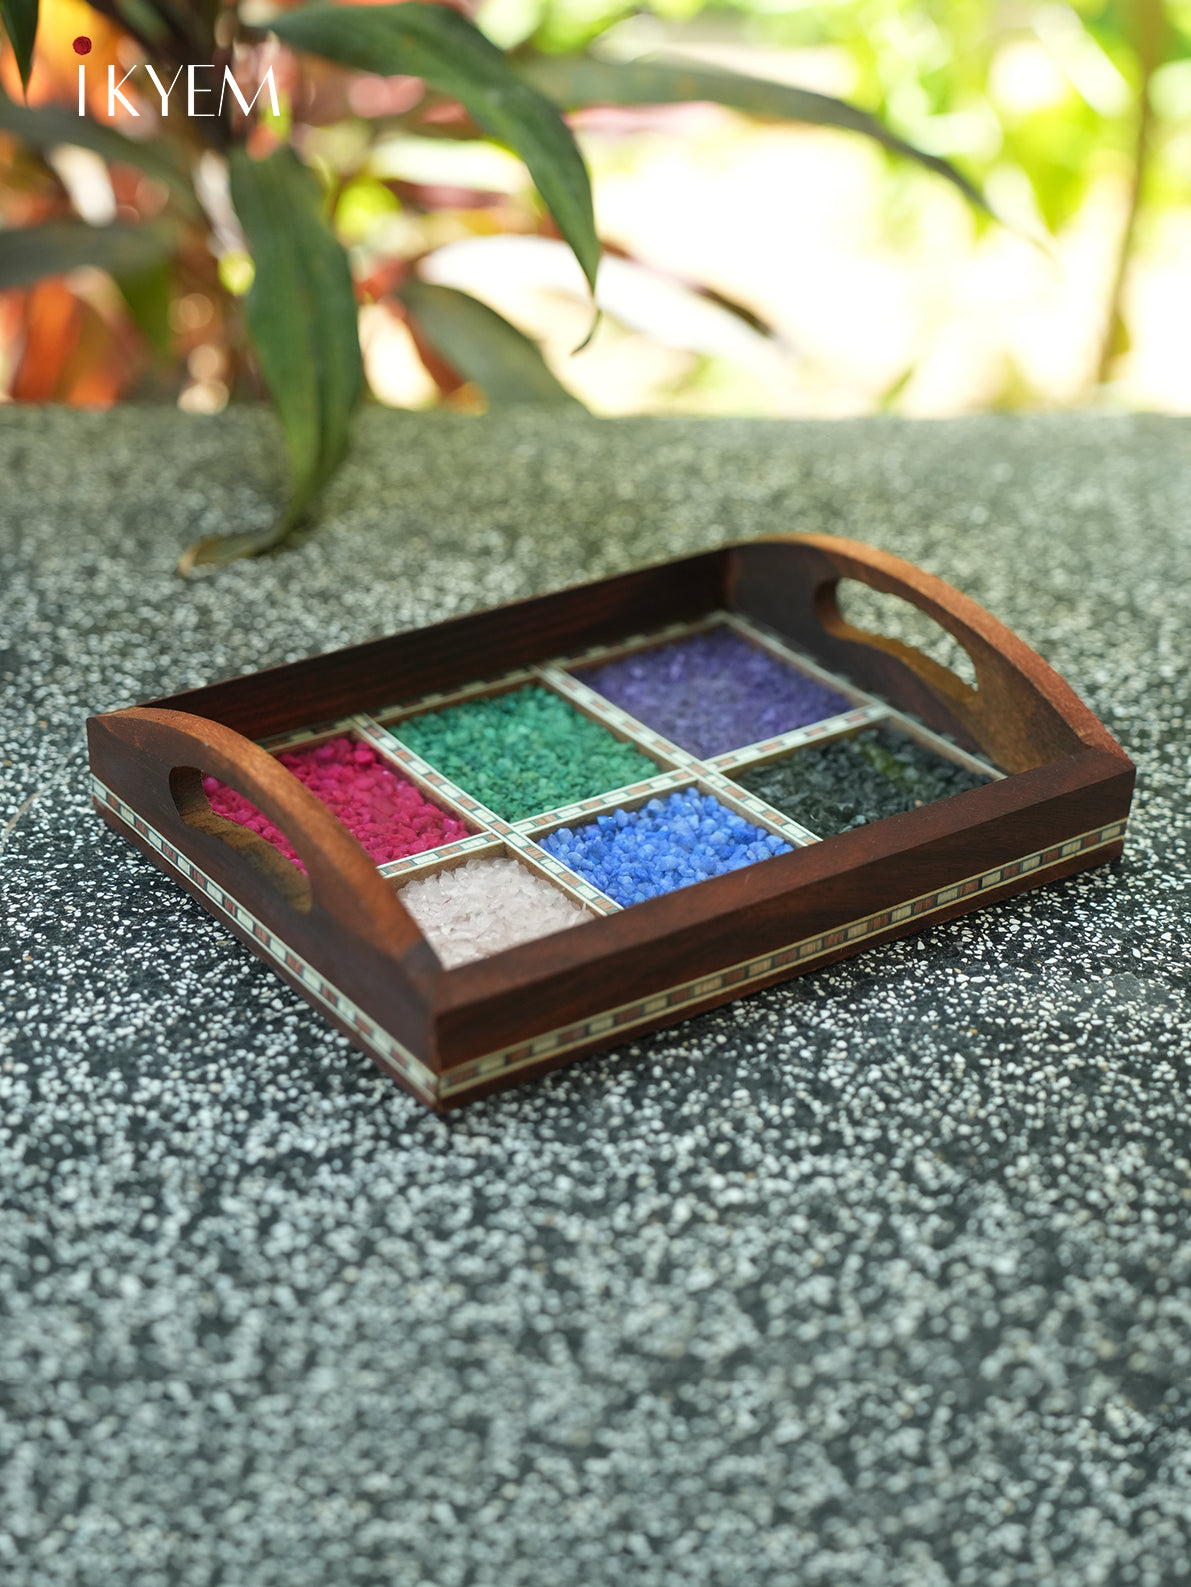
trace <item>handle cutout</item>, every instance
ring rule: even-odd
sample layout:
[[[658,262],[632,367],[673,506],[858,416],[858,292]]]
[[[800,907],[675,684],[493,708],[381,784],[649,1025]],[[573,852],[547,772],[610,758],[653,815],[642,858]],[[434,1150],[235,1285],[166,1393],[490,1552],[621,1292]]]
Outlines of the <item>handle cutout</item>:
[[[250,862],[294,909],[304,913],[312,908],[313,894],[310,879],[303,867],[278,850],[268,839],[245,825],[216,813],[203,786],[204,773],[196,767],[176,767],[169,774],[169,791],[178,814],[188,827],[222,841]]]
[[[911,602],[899,596],[878,590],[855,579],[841,578],[835,590],[835,599],[840,614],[846,623],[865,634],[892,639],[920,652],[951,673],[970,690],[976,690],[978,685],[975,667],[969,654],[953,635]]]

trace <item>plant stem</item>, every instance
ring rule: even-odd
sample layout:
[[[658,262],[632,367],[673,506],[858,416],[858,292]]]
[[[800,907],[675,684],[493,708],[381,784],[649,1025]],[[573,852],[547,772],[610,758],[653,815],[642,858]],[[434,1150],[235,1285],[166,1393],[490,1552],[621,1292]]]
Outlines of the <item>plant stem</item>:
[[[1106,384],[1124,338],[1123,299],[1134,251],[1137,227],[1151,152],[1151,138],[1154,118],[1151,91],[1152,78],[1160,63],[1165,30],[1162,0],[1136,0],[1132,8],[1140,78],[1137,105],[1137,120],[1128,206],[1120,238],[1097,368],[1096,381],[1100,385]]]

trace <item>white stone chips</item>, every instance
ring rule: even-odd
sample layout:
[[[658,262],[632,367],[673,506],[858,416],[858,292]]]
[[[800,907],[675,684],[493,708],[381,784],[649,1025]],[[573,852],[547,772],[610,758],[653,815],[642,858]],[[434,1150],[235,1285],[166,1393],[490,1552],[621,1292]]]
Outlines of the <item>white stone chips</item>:
[[[414,917],[445,966],[452,967],[593,919],[592,913],[570,900],[561,890],[514,859],[477,859],[411,882],[400,889],[400,900]]]

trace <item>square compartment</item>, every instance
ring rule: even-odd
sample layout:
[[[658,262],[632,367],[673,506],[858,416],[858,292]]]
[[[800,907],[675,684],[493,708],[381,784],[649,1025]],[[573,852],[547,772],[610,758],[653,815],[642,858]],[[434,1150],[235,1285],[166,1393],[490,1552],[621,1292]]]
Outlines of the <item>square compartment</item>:
[[[276,756],[340,821],[379,865],[469,837],[472,830],[460,817],[429,801],[416,785],[389,766],[376,749],[346,734],[280,752]],[[213,777],[204,777],[204,789],[215,814],[257,832],[304,871],[295,850],[281,832],[245,798]]]
[[[695,786],[650,800],[634,809],[617,808],[581,825],[559,828],[536,841],[545,851],[623,907],[792,851],[787,840],[750,822]]]
[[[851,710],[854,702],[725,626],[631,653],[594,667],[573,669],[574,677],[693,756],[708,759]]]
[[[408,718],[387,728],[394,737],[496,815],[511,822],[637,783],[657,775],[659,768],[653,760],[547,688],[533,685],[486,696]]]
[[[799,748],[775,761],[731,775],[736,783],[823,838],[984,785],[990,779],[941,755],[903,733],[882,725],[833,742]]]
[[[445,968],[453,968],[538,938],[585,923],[596,918],[557,887],[513,857],[477,857],[405,883],[398,892],[402,902],[417,923]]]

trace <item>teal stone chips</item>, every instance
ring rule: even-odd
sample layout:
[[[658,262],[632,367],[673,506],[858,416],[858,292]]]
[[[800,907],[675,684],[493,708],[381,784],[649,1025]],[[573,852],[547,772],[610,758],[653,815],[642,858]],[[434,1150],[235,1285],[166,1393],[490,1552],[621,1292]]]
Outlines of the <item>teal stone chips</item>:
[[[825,745],[804,747],[777,761],[734,775],[734,781],[820,836],[827,837],[981,785],[988,779],[938,755],[900,732],[880,726]]]
[[[480,698],[404,720],[388,730],[393,736],[497,815],[511,822],[621,788],[657,775],[658,765],[557,695],[539,686],[530,686],[499,695]]]

